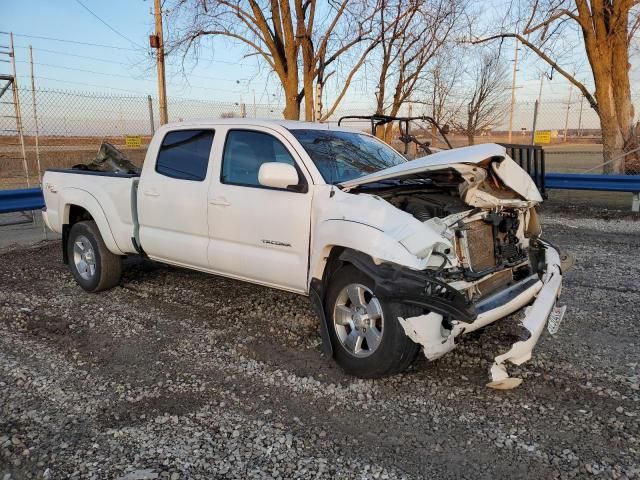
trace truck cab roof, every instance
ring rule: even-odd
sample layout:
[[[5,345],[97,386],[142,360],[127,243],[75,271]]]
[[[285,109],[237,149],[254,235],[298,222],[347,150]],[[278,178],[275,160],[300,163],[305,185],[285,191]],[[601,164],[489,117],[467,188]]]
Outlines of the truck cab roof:
[[[337,125],[337,122],[318,123],[301,121],[278,119],[231,118],[219,118],[217,119],[204,119],[191,121],[173,122],[166,124],[162,128],[168,130],[193,126],[201,128],[204,126],[223,126],[227,127],[232,126],[257,126],[271,128],[291,130],[305,129],[310,130],[326,130],[345,131],[369,134],[356,128],[347,128]]]

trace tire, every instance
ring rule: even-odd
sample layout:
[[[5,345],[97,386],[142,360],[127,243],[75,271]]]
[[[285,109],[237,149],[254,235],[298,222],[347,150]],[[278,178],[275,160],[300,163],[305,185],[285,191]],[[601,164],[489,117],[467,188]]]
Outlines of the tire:
[[[419,349],[419,345],[413,342],[405,333],[397,318],[406,318],[422,314],[419,308],[388,301],[383,297],[375,297],[372,292],[375,282],[350,264],[341,268],[332,275],[325,300],[329,333],[337,363],[346,373],[362,378],[378,378],[404,371],[414,360]],[[357,305],[351,300],[359,296],[361,305]],[[358,336],[362,337],[360,341],[352,339]],[[367,342],[371,338],[371,347]],[[358,352],[358,341],[361,347]]]
[[[121,257],[112,253],[108,250],[94,221],[81,221],[71,227],[67,243],[68,262],[71,273],[78,284],[85,290],[89,292],[97,292],[109,289],[119,284],[122,272],[122,266]]]

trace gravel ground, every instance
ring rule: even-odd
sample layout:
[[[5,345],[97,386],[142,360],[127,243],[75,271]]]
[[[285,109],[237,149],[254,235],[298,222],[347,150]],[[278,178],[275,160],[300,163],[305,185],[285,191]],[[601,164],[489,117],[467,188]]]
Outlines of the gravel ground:
[[[484,387],[492,357],[514,342],[517,316],[462,339],[457,349],[432,364],[421,358],[406,374],[369,382],[345,376],[334,364],[321,356],[317,324],[307,298],[225,279],[141,261],[130,261],[120,287],[97,295],[83,293],[63,266],[57,242],[0,255],[0,478],[122,478],[126,479],[243,478],[567,478],[597,475],[607,478],[640,478],[640,309],[639,221],[633,216],[573,214],[562,210],[546,211],[546,238],[576,253],[577,267],[566,276],[562,301],[570,306],[558,335],[542,337],[531,361],[509,371],[525,381],[513,391],[496,391]]]

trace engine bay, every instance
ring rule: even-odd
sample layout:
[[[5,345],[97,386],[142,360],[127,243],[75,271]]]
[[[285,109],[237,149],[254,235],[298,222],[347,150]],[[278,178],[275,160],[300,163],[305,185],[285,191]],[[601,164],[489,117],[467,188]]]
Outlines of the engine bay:
[[[529,208],[518,207],[472,208],[461,199],[457,182],[448,182],[446,186],[436,180],[421,186],[403,186],[376,192],[378,196],[422,222],[433,222],[435,218],[452,233],[451,240],[459,265],[446,268],[437,268],[434,273],[439,279],[448,283],[455,282],[459,288],[466,291],[469,300],[478,300],[498,290],[506,287],[530,275],[532,271],[529,260],[529,239],[528,224],[531,216]]]

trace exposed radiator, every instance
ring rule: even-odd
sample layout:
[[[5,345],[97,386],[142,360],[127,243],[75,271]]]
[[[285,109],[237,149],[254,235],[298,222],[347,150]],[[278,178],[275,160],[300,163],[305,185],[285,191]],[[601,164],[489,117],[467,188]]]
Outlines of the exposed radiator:
[[[496,265],[496,260],[494,248],[494,244],[493,229],[492,225],[481,220],[468,223],[464,231],[468,255],[468,262],[471,269],[476,272],[481,271]]]

